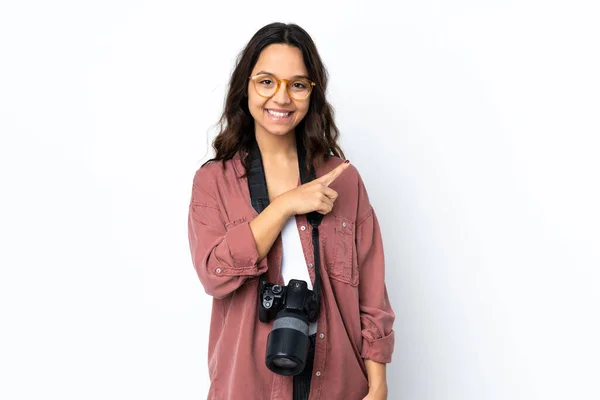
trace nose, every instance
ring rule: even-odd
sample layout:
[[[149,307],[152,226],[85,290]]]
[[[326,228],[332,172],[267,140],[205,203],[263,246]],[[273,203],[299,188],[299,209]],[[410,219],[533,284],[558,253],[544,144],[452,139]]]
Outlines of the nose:
[[[291,100],[287,91],[287,87],[288,83],[287,81],[282,81],[280,84],[279,90],[277,92],[272,98],[272,99],[275,103],[284,105],[288,104],[292,101]]]

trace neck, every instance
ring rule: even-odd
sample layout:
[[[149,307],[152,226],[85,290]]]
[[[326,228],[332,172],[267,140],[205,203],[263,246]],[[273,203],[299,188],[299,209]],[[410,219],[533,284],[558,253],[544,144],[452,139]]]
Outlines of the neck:
[[[257,129],[256,132],[256,140],[261,153],[261,157],[264,159],[281,159],[296,158],[297,156],[296,140],[294,131],[293,131],[281,136],[263,132]]]

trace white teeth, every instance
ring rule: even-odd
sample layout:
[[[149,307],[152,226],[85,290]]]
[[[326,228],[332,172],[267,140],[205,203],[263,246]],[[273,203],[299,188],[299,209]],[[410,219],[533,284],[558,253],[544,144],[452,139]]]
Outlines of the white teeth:
[[[281,118],[286,117],[290,114],[289,112],[285,113],[278,112],[270,110],[267,110],[269,114],[273,115],[273,116]]]

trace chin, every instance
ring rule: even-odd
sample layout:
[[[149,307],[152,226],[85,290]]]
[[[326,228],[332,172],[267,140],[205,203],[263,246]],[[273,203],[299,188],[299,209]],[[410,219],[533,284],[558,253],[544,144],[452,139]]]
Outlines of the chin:
[[[294,132],[294,129],[290,129],[292,130],[266,130],[270,133],[277,136],[284,136],[286,135]]]
[[[265,131],[273,135],[278,136],[284,136],[292,132],[294,132],[295,126],[278,126],[266,125],[266,124],[262,126]]]

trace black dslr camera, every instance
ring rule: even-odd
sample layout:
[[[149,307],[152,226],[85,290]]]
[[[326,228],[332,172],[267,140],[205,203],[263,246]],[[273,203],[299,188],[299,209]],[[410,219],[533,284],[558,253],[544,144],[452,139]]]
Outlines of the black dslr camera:
[[[309,348],[309,323],[317,320],[319,306],[317,296],[313,291],[308,289],[306,281],[292,279],[286,286],[260,281],[259,292],[259,318],[261,322],[266,323],[275,318],[272,330],[269,334],[267,341],[266,358],[266,365],[271,371],[281,375],[289,376],[299,374],[304,370]]]

